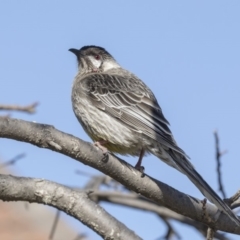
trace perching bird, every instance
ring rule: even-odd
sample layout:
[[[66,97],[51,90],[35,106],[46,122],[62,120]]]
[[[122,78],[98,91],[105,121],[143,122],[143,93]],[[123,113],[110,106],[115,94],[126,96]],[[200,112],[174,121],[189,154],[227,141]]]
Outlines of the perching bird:
[[[130,72],[122,68],[117,62],[104,48],[95,46],[84,46],[80,50],[74,49],[68,49],[77,56],[79,71],[74,80],[72,91],[72,103],[74,112],[77,118],[88,135],[101,146],[105,147],[111,152],[126,155],[139,156],[139,160],[136,167],[141,168],[141,160],[145,153],[152,153],[164,162],[180,171],[188,177],[202,193],[205,197],[213,203],[240,227],[240,221],[231,210],[228,206],[213,190],[193,167],[184,151],[177,144],[169,128],[169,124],[164,116],[155,96],[143,81]]]

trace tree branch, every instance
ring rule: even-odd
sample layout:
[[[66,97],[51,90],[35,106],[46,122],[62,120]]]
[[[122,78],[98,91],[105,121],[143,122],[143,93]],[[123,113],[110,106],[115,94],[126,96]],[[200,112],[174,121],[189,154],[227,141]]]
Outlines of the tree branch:
[[[135,193],[131,191],[129,192],[125,187],[106,175],[93,175],[85,172],[79,171],[79,174],[83,174],[85,176],[91,176],[91,177],[83,189],[88,189],[93,191],[89,194],[89,198],[98,203],[101,202],[107,202],[112,204],[121,205],[126,207],[133,208],[143,211],[148,211],[157,214],[165,224],[167,228],[167,231],[164,237],[159,238],[170,239],[174,234],[176,238],[181,238],[172,225],[171,220],[174,220],[191,227],[198,231],[205,237],[208,227],[200,222],[195,221],[189,218],[172,211],[166,207],[160,206],[150,200]],[[214,238],[221,240],[228,240],[230,239],[220,232],[216,232]],[[102,186],[108,186],[109,191],[100,190]],[[233,199],[238,200],[237,196]],[[122,186],[120,190],[118,186]]]
[[[156,214],[164,220],[174,220],[191,227],[193,227],[198,231],[205,236],[208,229],[208,227],[200,222],[195,221],[170,210],[162,206],[160,206],[134,193],[128,193],[104,191],[95,190],[94,192],[89,195],[90,199],[94,199],[93,200],[97,199],[97,202],[103,201],[128,207],[151,212]],[[221,240],[228,240],[228,238],[219,233],[215,233],[215,238]]]
[[[203,210],[203,205],[201,200],[182,193],[169,186],[146,175],[142,178],[142,174],[126,162],[109,154],[107,157],[98,149],[92,144],[88,143],[69,134],[60,131],[49,125],[34,123],[16,119],[0,118],[0,137],[14,139],[20,141],[27,142],[42,148],[47,148],[57,152],[59,152],[90,166],[108,175],[128,188],[152,200],[158,204],[166,207],[176,212],[201,222],[217,230],[238,234],[240,234],[240,228],[230,221],[228,217],[222,213],[220,215],[218,210],[214,205],[207,203],[204,206],[204,213]]]
[[[214,132],[215,142],[216,153],[217,169],[217,174],[218,178],[219,190],[222,194],[224,199],[225,197],[226,199],[226,195],[223,185],[221,170],[221,156],[224,154],[220,152],[219,141],[219,137],[217,131]]]
[[[36,106],[39,104],[36,102],[30,105],[25,106],[13,105],[4,105],[0,104],[0,110],[13,111],[19,111],[29,113],[35,113],[36,109]]]
[[[16,162],[25,157],[25,153],[20,153],[22,154],[19,154],[13,158],[7,161],[2,163],[1,165],[0,163],[0,169],[11,165],[14,165]]]
[[[4,201],[23,201],[34,202],[49,205],[61,210],[80,221],[105,239],[125,240],[127,239],[136,240],[142,239],[136,235],[123,224],[109,214],[101,207],[90,199],[85,191],[77,191],[59,184],[46,180],[29,178],[17,177],[0,174],[0,198]]]

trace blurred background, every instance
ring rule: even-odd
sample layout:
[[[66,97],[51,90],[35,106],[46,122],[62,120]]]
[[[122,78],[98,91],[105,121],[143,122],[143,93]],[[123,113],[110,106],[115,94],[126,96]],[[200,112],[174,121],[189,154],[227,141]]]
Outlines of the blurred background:
[[[72,53],[68,52],[68,48],[79,48],[85,45],[97,45],[106,48],[124,68],[129,69],[145,82],[154,92],[166,117],[171,124],[171,129],[179,145],[191,158],[192,163],[207,182],[219,193],[216,172],[214,137],[213,132],[218,129],[221,149],[227,151],[222,160],[222,170],[224,186],[228,197],[232,196],[240,187],[239,137],[240,133],[240,115],[239,111],[240,97],[240,33],[239,29],[240,17],[240,2],[236,0],[228,1],[219,0],[207,1],[135,1],[62,1],[29,1],[5,1],[0,3],[0,104],[18,104],[24,106],[38,101],[37,113],[32,115],[15,112],[11,113],[11,117],[53,125],[57,129],[74,135],[85,140],[90,141],[73,114],[71,103],[71,88],[73,79],[77,71],[77,62]],[[26,153],[25,157],[9,168],[13,175],[48,179],[66,185],[81,187],[89,180],[86,176],[76,174],[76,169],[93,174],[101,174],[95,170],[63,155],[44,149],[40,149],[28,144],[6,139],[0,139],[0,158],[3,163],[21,153]],[[101,205],[145,240],[159,239],[164,233],[165,227],[154,214],[108,204]],[[203,199],[202,195],[198,190],[185,176],[166,165],[152,155],[144,159],[145,172],[150,175],[187,194]],[[61,217],[77,232],[85,232],[90,239],[101,239],[95,233],[62,212]],[[178,223],[171,222],[183,239],[204,239],[201,235],[193,229]],[[133,165],[138,159],[123,157]],[[238,236],[230,235],[231,239],[238,239]],[[1,111],[1,116],[9,113]]]

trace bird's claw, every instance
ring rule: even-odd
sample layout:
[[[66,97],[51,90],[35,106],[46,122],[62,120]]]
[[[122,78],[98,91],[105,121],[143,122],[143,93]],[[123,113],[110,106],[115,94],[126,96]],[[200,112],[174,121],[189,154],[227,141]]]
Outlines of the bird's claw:
[[[145,175],[144,173],[145,169],[144,166],[140,166],[136,165],[135,168],[136,169],[137,169],[141,174],[142,179]]]
[[[106,142],[104,141],[96,141],[95,143],[94,141],[94,146],[98,147],[101,151],[102,149],[103,154],[104,154],[108,153],[108,149],[107,148],[103,146]]]
[[[104,153],[103,154],[103,158],[100,160],[105,163],[108,162],[109,156],[109,151],[108,151]]]
[[[101,151],[102,150],[104,156],[103,157],[101,160],[104,162],[107,162],[109,158],[109,152],[107,148],[102,145],[106,144],[106,142],[104,141],[96,141],[98,142],[94,142],[94,146],[98,147]]]

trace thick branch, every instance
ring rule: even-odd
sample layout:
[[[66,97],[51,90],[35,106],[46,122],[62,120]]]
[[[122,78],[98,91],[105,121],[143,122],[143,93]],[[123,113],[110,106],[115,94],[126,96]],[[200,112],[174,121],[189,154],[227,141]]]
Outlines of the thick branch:
[[[77,219],[89,227],[105,239],[112,239],[125,240],[125,239],[138,240],[142,239],[129,230],[126,226],[110,215],[101,207],[90,199],[85,191],[77,191],[56,183],[41,179],[37,179],[9,176],[0,174],[0,198],[4,201],[23,201],[34,202],[49,205],[63,211]]]
[[[95,201],[96,198],[98,202],[102,201],[120,205],[141,210],[148,211],[149,211],[158,215],[163,219],[172,220],[174,220],[195,228],[196,230],[200,232],[205,236],[208,229],[208,227],[200,222],[195,221],[170,210],[162,206],[160,206],[134,193],[127,193],[107,191],[103,191],[95,190],[94,192],[89,195],[89,197]],[[215,238],[221,240],[227,240],[228,238],[223,235],[219,233],[215,233]]]
[[[172,234],[177,236],[175,237],[180,239],[180,237],[174,228],[169,220],[174,220],[187,225],[188,226],[193,227],[198,231],[205,237],[208,227],[200,222],[196,221],[172,211],[172,210],[165,208],[167,207],[160,206],[150,200],[135,193],[126,191],[126,188],[119,190],[116,189],[117,186],[125,187],[106,175],[90,175],[89,173],[78,171],[80,173],[91,177],[83,189],[88,189],[93,190],[89,196],[92,200],[98,203],[102,201],[107,202],[113,204],[121,205],[126,207],[133,208],[143,211],[148,211],[157,214],[165,224],[167,228],[167,232],[165,237],[162,238],[171,239]],[[230,240],[223,233],[215,232],[214,239],[225,240]],[[105,186],[106,184],[110,190],[106,191],[100,190],[101,186]]]
[[[126,162],[111,155],[107,157],[93,145],[75,137],[55,129],[54,127],[47,125],[34,123],[21,120],[4,118],[0,118],[0,137],[14,139],[20,141],[27,142],[42,148],[47,148],[66,155],[94,168],[110,176],[125,186],[129,189],[141,194],[159,204],[171,209],[176,212],[201,222],[215,229],[233,233],[240,234],[240,228],[236,227],[234,223],[230,221],[228,217],[223,214],[216,214],[217,209],[214,205],[206,203],[203,210],[203,205],[201,201],[197,199],[182,193],[161,182],[158,181],[146,175],[142,178],[142,174]]]

